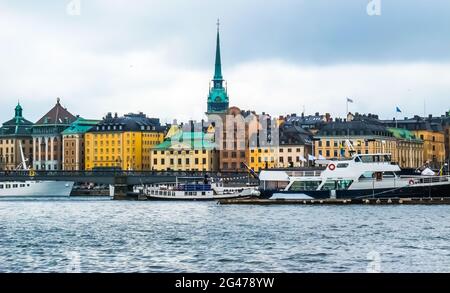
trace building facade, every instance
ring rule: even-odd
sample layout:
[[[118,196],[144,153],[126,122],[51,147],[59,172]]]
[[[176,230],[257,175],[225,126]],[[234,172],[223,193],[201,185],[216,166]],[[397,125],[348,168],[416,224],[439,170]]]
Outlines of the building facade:
[[[47,113],[35,123],[32,129],[33,145],[34,154],[33,155],[33,165],[36,170],[62,170],[63,160],[63,143],[62,132],[72,124],[77,118],[73,115],[65,108],[60,103],[59,97],[55,106]]]
[[[336,121],[329,123],[321,129],[315,137],[314,146],[314,153],[316,158],[323,157],[327,159],[338,159],[349,158],[354,154],[389,153],[393,155],[393,160],[396,161],[396,140],[392,133],[387,130],[384,126],[372,121],[367,121],[363,119],[355,121],[346,121],[338,119]]]
[[[90,120],[79,118],[66,129],[62,132],[63,142],[63,170],[74,171],[79,171],[85,169],[85,133],[91,129],[101,121],[97,120]]]
[[[312,133],[305,129],[292,123],[287,122],[280,125],[280,141],[278,149],[278,158],[276,168],[287,168],[304,167],[308,166],[309,161],[308,160],[309,155],[312,155]]]
[[[218,171],[219,153],[213,140],[214,140],[213,133],[210,134],[202,132],[186,132],[179,130],[178,132],[167,138],[163,142],[152,149],[152,165],[151,169],[157,171],[196,171],[213,172]]]
[[[445,137],[444,130],[441,123],[434,121],[432,115],[427,118],[416,116],[414,118],[399,120],[384,120],[383,123],[389,127],[394,127],[408,130],[412,132],[415,137],[423,141],[423,157],[424,163],[427,163],[435,168],[440,168],[445,161]]]
[[[0,170],[13,170],[19,168],[23,168],[23,160],[25,160],[26,167],[32,166],[33,155],[33,148],[32,131],[33,123],[27,120],[23,116],[23,110],[19,102],[15,109],[15,113],[14,118],[4,123],[0,129]],[[22,153],[20,149],[20,148],[22,148]]]
[[[407,168],[414,169],[419,167],[423,165],[424,161],[424,142],[416,137],[413,132],[405,129],[395,128],[388,128],[388,131],[390,131],[396,139],[396,153],[394,157],[397,158],[397,162],[401,168]]]
[[[151,149],[163,141],[165,129],[160,123],[159,119],[146,117],[144,113],[134,114],[127,114],[122,117],[118,117],[117,114],[113,117],[110,112],[106,117],[85,134],[85,169],[90,170],[97,168],[119,168],[123,170],[132,170],[136,171],[151,170]]]

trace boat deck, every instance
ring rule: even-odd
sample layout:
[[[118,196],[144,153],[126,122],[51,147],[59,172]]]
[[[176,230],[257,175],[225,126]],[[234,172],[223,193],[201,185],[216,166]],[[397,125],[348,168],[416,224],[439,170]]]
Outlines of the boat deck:
[[[325,199],[321,200],[317,199],[278,199],[274,200],[268,199],[257,199],[253,198],[249,199],[233,199],[219,200],[219,204],[226,205],[450,205],[450,198],[435,198],[425,197],[423,198],[381,198],[359,199]]]

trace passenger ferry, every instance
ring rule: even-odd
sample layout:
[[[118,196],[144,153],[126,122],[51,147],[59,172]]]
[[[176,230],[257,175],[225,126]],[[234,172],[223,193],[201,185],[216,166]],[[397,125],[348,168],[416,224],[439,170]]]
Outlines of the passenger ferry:
[[[258,186],[230,187],[225,187],[223,182],[217,182],[208,179],[196,180],[192,182],[193,178],[177,178],[176,183],[147,185],[138,187],[135,188],[135,192],[146,195],[149,199],[160,200],[191,200],[195,201],[206,200],[213,200],[239,198],[259,196]]]
[[[74,182],[56,181],[6,181],[4,182],[0,182],[0,197],[66,197],[70,196]]]
[[[4,177],[0,182],[0,197],[66,197],[70,196],[74,183],[75,182],[63,181],[41,181],[35,180],[13,181],[8,181],[8,176],[7,173],[0,175]],[[27,166],[27,161],[24,156],[22,144],[19,141],[19,146],[22,162],[17,166],[16,170],[21,170],[29,173],[29,177],[32,179],[35,175],[35,171]]]
[[[397,164],[391,163],[391,154],[355,154],[350,160],[329,161],[324,171],[305,171],[301,172],[277,171],[262,171],[259,176],[260,182],[259,190],[262,198],[277,199],[315,199],[338,198],[346,199],[359,198],[407,198],[430,197],[450,197],[450,176],[436,176],[433,172],[429,175],[425,172],[420,175],[400,176],[401,169]]]

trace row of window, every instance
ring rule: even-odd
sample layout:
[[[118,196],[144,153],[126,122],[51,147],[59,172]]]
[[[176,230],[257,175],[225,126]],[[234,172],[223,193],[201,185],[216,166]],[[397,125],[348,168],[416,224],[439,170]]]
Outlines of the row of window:
[[[190,154],[199,154],[200,152],[199,150],[189,151],[191,150],[176,151],[170,150],[172,151],[161,151],[155,150],[154,149],[153,154],[157,155],[159,152],[161,155],[165,155],[166,153],[171,155],[176,154],[180,155],[183,154],[183,155],[185,154],[189,155]],[[207,150],[202,150],[201,152],[202,154],[206,154],[207,152]]]
[[[0,184],[0,189],[4,189],[17,188],[21,187],[22,188],[27,186],[28,188],[30,185],[31,184],[27,184],[21,183],[23,184]]]
[[[185,165],[190,165],[191,163],[191,159],[189,158],[185,158],[184,160],[180,158],[176,160],[172,158],[168,159],[168,161],[171,166],[175,165],[175,163],[176,161],[178,165],[183,165],[183,160]],[[166,164],[166,160],[167,159],[163,158],[159,160],[159,161],[161,165],[165,165]],[[196,158],[192,161],[194,161],[194,164],[198,165],[200,162],[199,158]],[[202,158],[201,160],[201,164],[207,164],[207,160],[206,158]],[[153,162],[154,165],[158,165],[158,159],[154,159]],[[212,159],[211,158],[210,163],[212,163]]]
[[[5,144],[14,144],[14,140],[12,138],[11,140],[7,139],[3,140],[4,139],[0,139],[0,145]],[[21,143],[24,145],[26,142],[26,140],[22,140]],[[33,142],[33,140],[29,140],[29,143],[32,144]]]

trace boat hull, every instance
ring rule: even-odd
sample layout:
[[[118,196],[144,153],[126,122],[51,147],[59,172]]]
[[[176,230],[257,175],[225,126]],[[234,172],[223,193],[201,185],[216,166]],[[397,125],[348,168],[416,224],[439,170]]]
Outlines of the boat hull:
[[[70,196],[74,183],[75,182],[57,181],[27,181],[23,182],[0,182],[0,197],[66,197]]]
[[[306,198],[319,199],[335,198],[342,199],[367,198],[416,198],[435,197],[450,198],[450,184],[438,184],[440,185],[416,186],[408,186],[401,188],[394,189],[390,188],[371,189],[339,190],[335,191],[335,194],[327,190],[313,191],[287,191],[265,190],[260,190],[261,194],[261,198],[272,199],[308,199]]]

